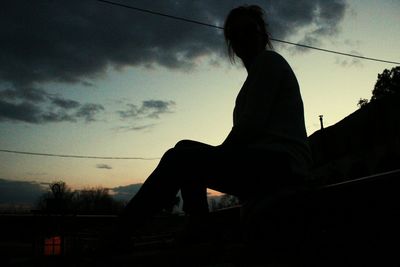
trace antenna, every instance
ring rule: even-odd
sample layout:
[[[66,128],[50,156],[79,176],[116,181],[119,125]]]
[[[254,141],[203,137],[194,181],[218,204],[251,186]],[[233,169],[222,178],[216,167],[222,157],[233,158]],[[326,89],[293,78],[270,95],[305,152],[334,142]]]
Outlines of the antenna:
[[[325,129],[324,128],[323,123],[323,115],[319,115],[320,124],[321,126],[321,130]]]

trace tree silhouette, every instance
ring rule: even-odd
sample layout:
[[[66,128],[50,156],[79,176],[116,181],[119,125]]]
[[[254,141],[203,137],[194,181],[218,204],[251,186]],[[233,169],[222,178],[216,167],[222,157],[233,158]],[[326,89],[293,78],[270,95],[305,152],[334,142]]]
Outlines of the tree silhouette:
[[[122,209],[122,203],[117,201],[113,199],[109,192],[109,189],[101,187],[97,187],[93,188],[86,188],[79,191],[75,191],[75,196],[74,200],[75,208],[78,212],[83,213],[109,214],[114,213]]]
[[[361,97],[357,104],[358,107],[360,108],[365,107],[368,103],[369,102],[368,99],[362,98]]]
[[[63,181],[57,181],[49,184],[49,191],[43,194],[39,199],[37,207],[41,210],[52,213],[64,213],[69,212],[89,214],[117,214],[123,207],[123,203],[114,199],[109,193],[109,189],[101,187],[87,188],[80,190],[76,190],[72,191],[70,187]]]
[[[67,186],[65,182],[61,181],[55,181],[49,184],[49,191],[43,194],[39,199],[38,204],[38,208],[45,211],[55,213],[63,213],[67,211],[72,209],[73,205],[74,192]]]
[[[370,100],[365,99],[361,98],[358,103],[359,108],[365,107],[368,103],[382,98],[388,96],[395,94],[400,94],[400,65],[391,69],[386,69],[380,74],[378,74],[378,78],[376,83],[372,92],[372,96]]]
[[[372,101],[377,100],[385,96],[396,94],[400,94],[400,66],[396,66],[398,67],[395,67],[390,70],[386,69],[380,74],[378,74],[378,79],[372,92],[371,102]]]

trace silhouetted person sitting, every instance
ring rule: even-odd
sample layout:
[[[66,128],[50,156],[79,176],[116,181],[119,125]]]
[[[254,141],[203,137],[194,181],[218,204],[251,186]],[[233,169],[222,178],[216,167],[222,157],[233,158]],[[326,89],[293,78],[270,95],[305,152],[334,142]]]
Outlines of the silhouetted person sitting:
[[[264,12],[259,6],[241,6],[232,10],[226,18],[224,33],[230,58],[234,61],[235,56],[241,59],[248,74],[247,78],[237,96],[236,103],[233,113],[233,127],[222,145],[214,146],[190,140],[182,140],[164,154],[156,168],[144,183],[139,191],[128,203],[122,215],[134,227],[173,202],[179,190],[181,190],[184,212],[191,217],[200,217],[208,213],[207,188],[236,196],[243,201],[260,194],[268,194],[281,188],[303,183],[311,163],[311,154],[308,146],[304,120],[303,104],[297,80],[290,66],[282,56],[272,50],[264,18]]]

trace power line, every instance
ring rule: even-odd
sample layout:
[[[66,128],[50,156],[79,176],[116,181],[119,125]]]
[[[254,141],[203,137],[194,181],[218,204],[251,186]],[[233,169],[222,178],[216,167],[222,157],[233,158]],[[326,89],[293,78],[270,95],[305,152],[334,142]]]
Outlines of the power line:
[[[155,15],[186,22],[208,27],[214,28],[222,30],[225,29],[223,27],[190,19],[182,17],[167,14],[146,9],[136,7],[120,3],[110,1],[106,0],[97,0],[98,2],[102,2],[108,4],[126,8],[137,11],[150,14]],[[272,41],[288,44],[305,48],[312,49],[324,52],[347,56],[367,60],[386,63],[400,65],[400,62],[385,60],[376,58],[368,57],[337,51],[316,47],[287,41],[274,38],[270,38],[271,42]]]
[[[299,46],[300,47],[312,49],[325,52],[341,55],[346,56],[368,60],[386,63],[398,65],[400,64],[400,62],[391,61],[380,59],[368,57],[347,53],[336,51],[320,48],[302,44],[295,43],[287,41],[281,40],[274,40],[283,43]],[[272,37],[271,40],[273,40]]]
[[[42,156],[53,157],[89,159],[98,159],[121,160],[157,160],[161,158],[155,158],[135,157],[119,157],[97,156],[75,155],[54,154],[48,153],[42,153],[21,151],[9,150],[0,149],[0,152],[9,153],[29,155]],[[98,2],[102,2],[108,4],[126,8],[137,11],[150,14],[164,17],[177,20],[208,27],[215,28],[221,30],[225,29],[223,27],[190,19],[154,11],[147,9],[140,8],[115,2],[104,0],[97,0]],[[288,44],[305,48],[312,49],[324,52],[330,53],[357,58],[374,61],[400,65],[400,62],[391,61],[368,57],[326,49],[316,47],[287,41],[273,38],[269,38],[273,41]]]
[[[135,157],[117,157],[97,156],[93,156],[73,155],[53,154],[49,153],[42,153],[30,152],[22,151],[8,150],[0,149],[0,152],[8,153],[21,154],[27,155],[44,156],[53,157],[72,158],[76,158],[85,159],[83,158],[90,159],[99,159],[120,160],[156,160],[161,158],[155,158]]]
[[[220,29],[225,29],[222,27],[211,24],[206,23],[197,21],[195,20],[185,18],[167,14],[150,10],[149,9],[145,9],[132,6],[114,2],[105,0],[97,0],[97,1],[109,4],[126,8],[149,14],[161,16],[173,19],[187,22],[215,28]]]

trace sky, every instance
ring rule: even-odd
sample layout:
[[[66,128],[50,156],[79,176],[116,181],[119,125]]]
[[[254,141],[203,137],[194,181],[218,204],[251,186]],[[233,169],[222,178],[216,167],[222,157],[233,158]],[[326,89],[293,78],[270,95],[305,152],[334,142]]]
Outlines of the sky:
[[[7,150],[54,154],[107,157],[137,157],[142,159],[95,159],[36,156],[0,152],[0,192],[18,191],[21,186],[35,190],[44,184],[58,180],[64,181],[73,188],[100,186],[111,188],[123,188],[142,183],[156,166],[163,153],[182,139],[191,139],[218,146],[232,128],[232,113],[235,99],[246,77],[246,71],[239,62],[231,64],[227,55],[221,30],[149,14],[92,0],[82,1],[6,1],[1,10],[0,75],[0,150]],[[258,4],[265,9],[269,29],[273,38],[363,56],[399,62],[398,45],[400,41],[400,0],[349,0],[257,1],[249,2],[237,0],[211,1],[143,1],[118,0],[119,3],[221,26],[227,14],[232,8],[242,4]],[[357,103],[360,98],[369,98],[379,73],[396,65],[359,59],[303,48],[274,41],[274,49],[285,57],[294,70],[300,85],[304,106],[307,134],[311,135],[320,128],[319,115],[323,115],[325,127],[332,125],[358,109]]]

